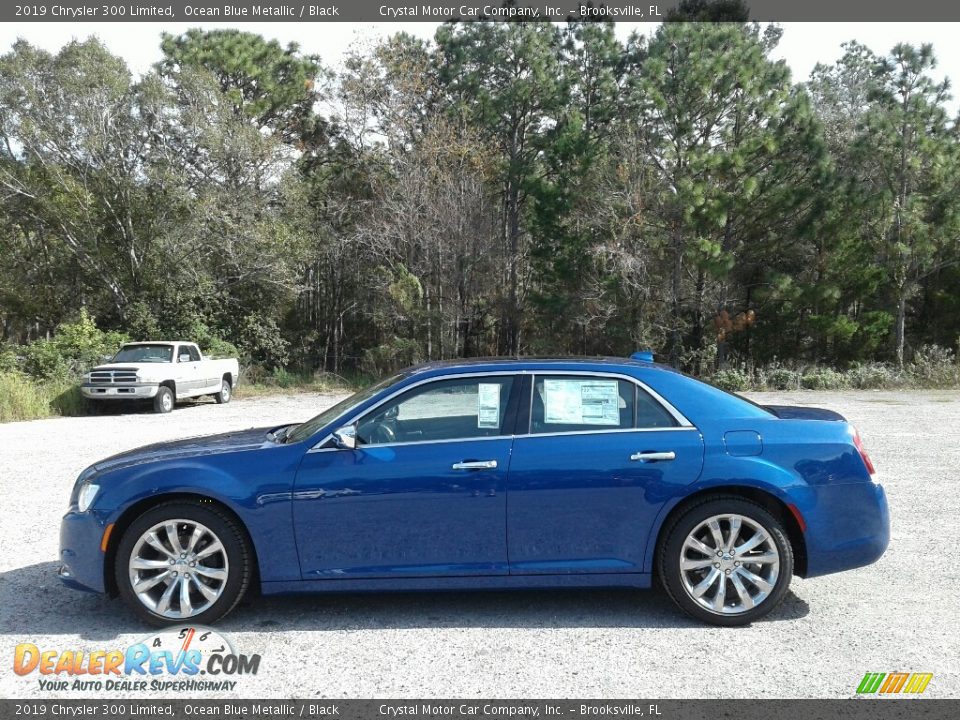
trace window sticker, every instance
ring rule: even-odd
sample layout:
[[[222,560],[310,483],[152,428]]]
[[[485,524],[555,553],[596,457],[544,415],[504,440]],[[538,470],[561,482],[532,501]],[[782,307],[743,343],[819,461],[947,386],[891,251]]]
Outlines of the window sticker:
[[[500,383],[479,383],[477,399],[478,407],[477,406],[478,428],[498,428],[500,424]]]
[[[548,424],[572,424],[614,426],[620,425],[618,381],[614,380],[591,380],[545,379],[543,384],[544,392],[544,422]]]

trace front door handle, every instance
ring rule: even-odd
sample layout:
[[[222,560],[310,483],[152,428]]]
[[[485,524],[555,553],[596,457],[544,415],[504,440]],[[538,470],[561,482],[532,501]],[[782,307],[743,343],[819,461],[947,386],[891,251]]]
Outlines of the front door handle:
[[[453,470],[470,470],[493,469],[497,468],[498,464],[496,460],[489,460],[485,461],[464,461],[455,463],[451,466]]]
[[[646,462],[663,461],[673,461],[676,457],[676,453],[673,451],[660,452],[646,451],[634,453],[630,457],[630,461],[642,461]]]

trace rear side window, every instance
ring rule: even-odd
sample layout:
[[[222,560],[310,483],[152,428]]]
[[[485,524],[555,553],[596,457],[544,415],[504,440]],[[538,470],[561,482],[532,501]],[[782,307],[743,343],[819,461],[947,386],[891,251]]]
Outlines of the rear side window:
[[[677,424],[673,418],[654,398],[630,381],[599,376],[552,375],[535,377],[531,402],[531,434],[570,432],[591,432],[640,428],[673,427]]]

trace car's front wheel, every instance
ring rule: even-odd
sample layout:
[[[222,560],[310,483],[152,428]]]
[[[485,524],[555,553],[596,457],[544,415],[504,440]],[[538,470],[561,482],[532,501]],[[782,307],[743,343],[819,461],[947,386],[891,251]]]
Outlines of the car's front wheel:
[[[135,520],[121,538],[115,561],[115,577],[121,596],[137,615],[152,625],[163,626],[189,621],[199,624],[210,624],[227,614],[242,598],[250,584],[253,568],[249,544],[242,530],[234,519],[218,507],[197,502],[176,501],[162,504],[146,512]]]
[[[782,523],[763,507],[750,501],[734,497],[716,497],[692,506],[676,518],[666,530],[659,554],[658,570],[661,581],[673,601],[691,616],[709,623],[725,626],[744,625],[763,617],[779,605],[788,589],[793,573],[793,551]]]

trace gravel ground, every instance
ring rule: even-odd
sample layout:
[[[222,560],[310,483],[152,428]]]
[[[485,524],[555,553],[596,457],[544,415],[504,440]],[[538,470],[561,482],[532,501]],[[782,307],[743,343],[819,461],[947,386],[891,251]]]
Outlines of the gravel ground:
[[[960,532],[960,496],[956,486],[960,455],[960,396],[955,392],[755,393],[758,401],[825,406],[840,411],[858,426],[886,487],[893,517],[892,545],[881,561],[867,568],[808,581],[795,579],[784,605],[766,620],[744,629],[702,627],[677,613],[661,591],[578,591],[309,596],[261,599],[242,605],[218,626],[242,653],[261,653],[260,673],[241,678],[235,690],[222,696],[291,698],[336,697],[851,697],[865,671],[921,671],[935,673],[926,695],[960,697],[960,643],[958,637],[960,554],[954,551]],[[103,692],[43,692],[35,674],[17,677],[9,664],[17,643],[32,642],[45,649],[121,649],[147,634],[121,602],[63,589],[55,577],[59,523],[75,476],[83,467],[107,455],[150,442],[307,418],[337,399],[332,396],[302,395],[237,401],[226,406],[195,404],[163,416],[141,411],[0,425],[0,548],[0,658],[0,697],[103,696]]]

